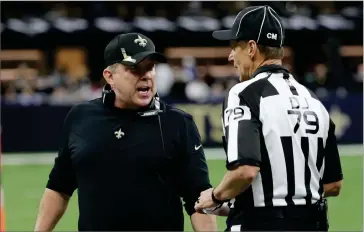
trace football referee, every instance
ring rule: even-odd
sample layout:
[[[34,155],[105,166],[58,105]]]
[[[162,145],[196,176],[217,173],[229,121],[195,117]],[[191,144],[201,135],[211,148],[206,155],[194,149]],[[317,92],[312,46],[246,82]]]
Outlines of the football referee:
[[[236,17],[231,30],[215,31],[212,36],[217,39],[231,41],[234,65],[240,72],[242,82],[231,88],[223,106],[224,143],[226,144],[227,162],[227,172],[218,186],[202,192],[195,206],[196,210],[209,209],[220,206],[226,201],[230,202],[230,210],[227,221],[229,231],[265,231],[269,230],[282,231],[296,230],[317,231],[327,231],[328,227],[326,197],[339,195],[343,177],[335,135],[335,126],[324,106],[312,92],[300,84],[295,79],[282,65],[284,37],[284,28],[278,15],[270,6],[252,6],[240,11]]]
[[[193,228],[197,231],[217,231],[215,216],[195,212],[194,205],[201,191],[211,188],[204,152],[201,143],[199,133],[191,115],[165,104],[157,98],[155,79],[155,65],[159,62],[165,62],[166,58],[162,54],[155,52],[154,41],[139,33],[129,33],[116,36],[106,47],[104,53],[105,68],[103,75],[108,84],[104,88],[103,96],[97,99],[76,105],[70,111],[65,120],[61,147],[50,175],[40,206],[35,231],[52,231],[64,213],[70,198],[77,188],[78,194],[79,220],[78,231],[184,231],[184,219],[181,198],[183,199],[186,212],[190,215]]]

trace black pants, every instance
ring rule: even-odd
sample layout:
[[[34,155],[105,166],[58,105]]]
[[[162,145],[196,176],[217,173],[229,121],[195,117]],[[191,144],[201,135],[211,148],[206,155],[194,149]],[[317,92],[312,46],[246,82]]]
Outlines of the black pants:
[[[315,206],[309,207],[311,208],[305,207],[277,207],[269,209],[247,210],[240,215],[238,220],[232,220],[231,226],[230,224],[226,230],[227,231],[328,231],[328,224],[326,210],[319,209]]]

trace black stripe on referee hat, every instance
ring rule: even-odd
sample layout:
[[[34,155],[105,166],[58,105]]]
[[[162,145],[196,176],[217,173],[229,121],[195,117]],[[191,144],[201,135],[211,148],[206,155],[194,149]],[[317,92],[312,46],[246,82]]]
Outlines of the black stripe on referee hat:
[[[273,47],[282,47],[284,43],[285,32],[283,27],[282,22],[278,14],[269,6],[251,6],[244,9],[238,13],[234,21],[231,29],[225,30],[214,31],[212,35],[215,39],[222,40],[233,40],[237,41],[242,40],[244,41],[253,40],[258,44]]]

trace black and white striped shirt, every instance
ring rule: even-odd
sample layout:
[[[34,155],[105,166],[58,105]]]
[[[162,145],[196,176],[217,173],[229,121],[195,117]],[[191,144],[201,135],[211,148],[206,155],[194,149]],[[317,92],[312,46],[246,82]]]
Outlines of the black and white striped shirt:
[[[247,190],[231,201],[231,207],[235,208],[264,207],[313,204],[321,198],[323,193],[323,184],[339,181],[343,178],[336,140],[334,133],[335,127],[326,109],[313,93],[297,82],[287,70],[277,65],[267,65],[259,68],[250,80],[238,84],[233,87],[223,105],[223,114],[222,118],[224,131],[225,147],[227,158],[227,168],[232,170],[235,166],[242,165],[260,166],[260,172]]]

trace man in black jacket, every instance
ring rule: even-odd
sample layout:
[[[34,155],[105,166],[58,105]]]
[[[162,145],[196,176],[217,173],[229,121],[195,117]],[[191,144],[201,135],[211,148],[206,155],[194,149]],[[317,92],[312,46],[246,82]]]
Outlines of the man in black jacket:
[[[50,175],[44,195],[41,201],[38,218],[35,227],[36,231],[52,231],[65,211],[70,197],[77,188],[80,211],[78,229],[82,231],[147,231],[182,231],[184,223],[181,196],[185,202],[184,206],[191,219],[195,231],[217,231],[216,219],[212,216],[199,213],[194,210],[194,203],[202,191],[211,187],[205,158],[198,131],[192,117],[188,114],[165,104],[157,98],[155,80],[155,63],[167,61],[162,54],[156,53],[154,43],[147,37],[138,33],[117,35],[107,46],[104,53],[105,68],[103,75],[107,83],[101,98],[77,105],[72,108],[65,119],[62,145]]]

